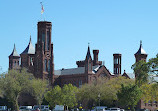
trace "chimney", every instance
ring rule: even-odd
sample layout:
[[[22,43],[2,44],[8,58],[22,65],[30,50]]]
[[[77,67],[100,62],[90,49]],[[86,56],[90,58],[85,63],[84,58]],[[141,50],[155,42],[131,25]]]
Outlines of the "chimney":
[[[98,56],[99,50],[93,50],[93,60],[94,58],[93,62],[95,66],[96,65],[98,64]]]

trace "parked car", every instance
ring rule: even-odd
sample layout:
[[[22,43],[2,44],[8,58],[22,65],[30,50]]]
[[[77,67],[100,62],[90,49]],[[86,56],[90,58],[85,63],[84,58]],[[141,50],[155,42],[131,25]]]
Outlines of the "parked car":
[[[48,105],[44,105],[38,106],[40,105],[35,105],[34,104],[33,109],[32,111],[36,111],[39,107],[40,111],[52,111],[50,110]]]
[[[121,109],[119,108],[110,108],[105,111],[121,111]]]
[[[7,106],[0,106],[0,111],[7,111]]]
[[[62,105],[56,105],[54,109],[52,110],[55,111],[64,111],[64,106]]]
[[[106,106],[95,106],[97,107],[93,107],[95,108],[90,111],[106,111],[104,110],[108,107]]]
[[[32,111],[32,106],[20,106],[19,109],[19,111]]]

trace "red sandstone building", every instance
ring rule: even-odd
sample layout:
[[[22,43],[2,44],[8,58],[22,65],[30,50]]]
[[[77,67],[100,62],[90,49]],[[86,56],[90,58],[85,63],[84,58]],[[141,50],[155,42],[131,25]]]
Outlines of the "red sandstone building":
[[[46,79],[49,80],[50,85],[58,85],[62,86],[66,84],[70,83],[78,87],[82,87],[82,84],[89,83],[96,81],[101,77],[113,78],[114,77],[121,76],[121,54],[113,54],[113,61],[114,66],[113,73],[110,72],[102,63],[98,58],[99,50],[93,50],[93,60],[90,51],[90,47],[88,46],[87,54],[86,55],[85,59],[81,61],[77,61],[76,63],[78,67],[76,68],[68,69],[54,70],[54,62],[53,45],[51,42],[51,34],[52,26],[51,22],[44,21],[40,21],[37,25],[38,29],[37,38],[37,42],[34,48],[31,42],[31,37],[28,45],[24,51],[19,55],[16,50],[15,45],[13,51],[9,57],[9,69],[20,69],[24,67],[28,69],[29,72],[33,73],[36,78]],[[136,62],[137,62],[141,60],[145,60],[146,61],[147,54],[146,53],[142,47],[142,43],[141,42],[139,50],[135,53]],[[142,109],[147,108],[152,110],[158,108],[158,103],[151,103],[147,104],[147,103],[144,104],[141,100],[138,106]],[[135,79],[134,74],[131,74],[124,72],[123,76],[128,77],[126,78]],[[29,104],[34,104],[32,103],[28,103],[24,102],[20,104],[22,105]]]

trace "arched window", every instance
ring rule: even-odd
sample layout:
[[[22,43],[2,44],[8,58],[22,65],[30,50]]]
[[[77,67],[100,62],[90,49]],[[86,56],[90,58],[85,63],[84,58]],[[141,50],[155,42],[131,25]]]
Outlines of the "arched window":
[[[50,70],[50,60],[48,60],[48,73]]]
[[[44,44],[44,52],[45,50],[45,33],[46,32],[42,31],[42,41]]]
[[[44,71],[47,71],[47,59],[45,59],[44,64]]]
[[[50,31],[51,30],[47,31],[47,42],[46,46],[47,50],[49,50],[49,46],[50,38]]]
[[[16,61],[14,61],[14,68],[16,65]]]

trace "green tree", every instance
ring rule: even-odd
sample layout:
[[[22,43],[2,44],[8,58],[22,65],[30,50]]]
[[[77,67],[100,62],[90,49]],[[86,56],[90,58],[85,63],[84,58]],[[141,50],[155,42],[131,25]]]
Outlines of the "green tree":
[[[135,76],[136,78],[134,79],[136,79],[135,82],[139,87],[144,84],[148,83],[149,81],[149,77],[148,72],[149,74],[149,68],[148,63],[147,63],[143,60],[142,60],[138,62],[133,65],[132,66],[133,71],[134,69]]]
[[[62,105],[61,91],[61,87],[57,85],[58,86],[55,86],[52,90],[47,92],[45,95],[45,99],[48,101],[50,106],[53,107],[56,105]]]
[[[0,89],[2,89],[2,92],[3,96],[7,97],[7,98],[13,105],[13,109],[17,111],[19,107],[18,105],[18,101],[19,95],[23,92],[27,91],[29,89],[28,84],[30,84],[30,79],[34,78],[33,77],[33,75],[29,73],[28,74],[26,70],[17,71],[19,70],[11,70],[7,73],[9,74],[2,75],[0,79],[1,83]]]
[[[115,106],[116,106],[117,100],[117,93],[121,88],[121,84],[127,85],[130,84],[134,84],[134,80],[123,78],[125,77],[118,77],[110,79],[104,78],[100,79],[96,82],[98,83],[92,84],[86,84],[81,87],[78,92],[77,95],[78,100],[82,103],[87,103],[87,106],[90,108],[95,105],[99,105],[100,102],[101,105],[105,105],[110,107]],[[100,93],[100,99],[98,96]]]
[[[94,104],[96,104],[98,93],[99,95],[99,89],[95,87],[97,86],[93,84],[85,84],[80,88],[79,89],[79,90],[77,94],[77,100],[80,101],[78,102],[82,104],[83,103],[87,105],[89,107],[87,108],[91,108]]]
[[[143,61],[143,60],[136,63],[132,66],[132,70],[133,69],[136,76],[136,82],[135,82],[142,90],[142,99],[146,102],[150,101],[148,100],[153,101],[158,100],[157,97],[158,93],[157,95],[158,89],[158,83],[157,81],[153,81],[153,79],[150,80],[150,78],[153,78],[154,76],[158,76],[158,56],[157,54],[155,58],[148,59],[150,60],[147,62]]]
[[[148,62],[149,74],[153,75],[158,76],[158,53],[155,58],[148,59],[150,60]]]
[[[103,101],[104,105],[112,106],[112,107],[117,105],[117,100],[118,100],[117,96],[117,92],[121,89],[121,84],[123,84],[125,86],[130,84],[134,84],[134,80],[130,79],[128,79],[124,77],[120,76],[122,77],[116,77],[111,79],[103,84],[102,88],[101,86],[102,97],[101,101]]]
[[[52,107],[53,107],[58,104],[60,105],[64,105],[69,107],[72,108],[77,105],[76,92],[77,94],[78,88],[74,86],[71,84],[66,84],[62,87],[64,88],[60,88],[59,86],[55,86],[51,91],[49,91],[45,94],[45,98],[49,103]]]
[[[31,83],[29,87],[30,87],[29,93],[30,91],[31,93],[35,98],[36,100],[38,105],[41,105],[44,98],[44,95],[48,89],[48,85],[46,80],[38,79],[33,79],[32,78]]]
[[[142,93],[140,88],[136,85],[132,85],[124,86],[123,83],[120,92],[119,90],[117,94],[119,103],[121,105],[125,108],[131,107],[129,108],[133,111],[136,110],[134,108],[137,104],[140,99],[141,99],[141,95]]]
[[[142,98],[147,104],[148,102],[149,101],[158,101],[158,84],[157,83],[153,83],[151,84],[145,84],[141,86],[141,88],[143,95],[142,93]]]
[[[62,89],[62,92],[61,97],[64,105],[68,106],[68,107],[72,108],[77,105],[76,92],[77,94],[78,88],[72,85],[73,84],[69,84],[67,85],[66,83]]]

